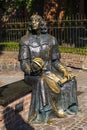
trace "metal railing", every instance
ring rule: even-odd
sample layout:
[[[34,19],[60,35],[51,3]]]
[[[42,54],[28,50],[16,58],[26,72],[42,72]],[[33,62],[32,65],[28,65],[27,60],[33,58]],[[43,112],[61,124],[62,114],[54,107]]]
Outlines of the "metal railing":
[[[63,19],[60,24],[59,24],[58,20],[55,20],[53,25],[48,27],[48,32],[52,35],[56,37],[60,45],[68,47],[82,47],[87,46],[87,20],[85,16],[81,15],[77,16],[79,17],[74,16],[70,17],[66,18],[68,17],[63,18]],[[19,41],[20,38],[25,34],[28,27],[28,21],[27,17],[26,19],[18,19],[14,18],[16,19],[9,19],[11,20],[6,23],[6,25],[5,23],[3,27],[1,27],[0,32],[0,42]]]
[[[85,16],[86,15],[79,15],[79,17],[77,17],[73,15],[72,17],[67,17],[69,18],[65,17],[61,22],[60,24],[57,19],[57,22],[56,20],[53,27],[49,27],[49,33],[55,36],[57,39],[60,45],[68,47],[82,47],[87,46],[87,20]]]
[[[8,42],[13,41],[11,42],[19,41],[19,40],[25,33],[27,29],[28,20],[26,19],[18,18],[14,18],[16,19],[11,19],[1,27],[0,34],[0,42]]]

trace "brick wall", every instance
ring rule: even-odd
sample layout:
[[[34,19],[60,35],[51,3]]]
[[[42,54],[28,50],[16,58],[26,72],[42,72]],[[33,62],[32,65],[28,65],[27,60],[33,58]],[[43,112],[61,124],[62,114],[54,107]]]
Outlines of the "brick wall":
[[[20,64],[18,60],[18,52],[2,52],[2,54],[0,54],[0,72],[9,71],[20,71]],[[87,69],[87,56],[83,55],[68,53],[61,53],[61,62],[66,66],[78,68],[85,69]]]
[[[20,69],[20,64],[18,60],[18,52],[5,52],[7,51],[3,52],[0,54],[0,69],[1,73],[3,71],[19,71]]]
[[[83,55],[76,54],[68,53],[61,53],[61,62],[65,65],[71,67],[82,69],[87,69],[87,56]]]
[[[16,100],[9,104],[4,107],[5,106],[0,105],[0,130],[7,130],[5,129],[9,130],[12,129],[10,130],[15,130],[15,127],[16,129],[18,125],[18,128],[21,127],[22,123],[28,121],[28,116],[30,103],[31,95],[30,93]],[[22,110],[19,112],[17,112],[17,110],[16,106],[20,104],[21,103],[23,103],[23,110]]]

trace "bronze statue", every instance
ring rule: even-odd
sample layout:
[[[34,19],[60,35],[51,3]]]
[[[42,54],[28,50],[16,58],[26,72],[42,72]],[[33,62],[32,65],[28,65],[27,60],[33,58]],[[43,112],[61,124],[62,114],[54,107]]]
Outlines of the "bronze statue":
[[[74,74],[70,74],[66,69],[60,62],[60,53],[58,49],[58,44],[56,38],[48,34],[48,31],[46,23],[42,17],[37,14],[33,14],[30,18],[28,30],[29,34],[21,38],[19,46],[19,57],[20,65],[23,72],[24,70],[24,78],[25,82],[32,86],[32,95],[30,108],[29,115],[29,121],[32,122],[49,122],[52,118],[57,117],[64,117],[68,114],[70,114],[77,113],[78,109],[77,92],[77,87],[76,80]]]

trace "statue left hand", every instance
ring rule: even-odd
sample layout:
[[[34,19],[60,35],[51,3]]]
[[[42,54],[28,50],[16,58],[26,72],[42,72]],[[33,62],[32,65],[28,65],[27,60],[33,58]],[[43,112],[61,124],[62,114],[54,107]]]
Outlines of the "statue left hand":
[[[76,76],[72,73],[67,72],[69,71],[65,71],[64,74],[64,79],[66,76],[67,80],[70,80],[74,77]]]
[[[65,67],[62,65],[60,63],[58,67],[59,69],[63,74],[63,78],[67,78],[67,80],[70,80],[74,77],[76,76],[72,73],[69,73]]]

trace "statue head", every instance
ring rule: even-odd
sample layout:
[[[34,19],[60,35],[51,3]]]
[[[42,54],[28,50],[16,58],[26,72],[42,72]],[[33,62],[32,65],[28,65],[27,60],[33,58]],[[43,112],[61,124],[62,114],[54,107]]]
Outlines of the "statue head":
[[[42,17],[37,14],[35,14],[31,16],[30,19],[33,31],[34,30],[40,29],[39,28],[41,20],[42,22]]]
[[[46,23],[43,18],[39,15],[37,14],[33,14],[30,18],[29,25],[29,29],[28,27],[29,31],[36,30],[40,30],[41,33],[46,33],[47,32],[47,28]]]

